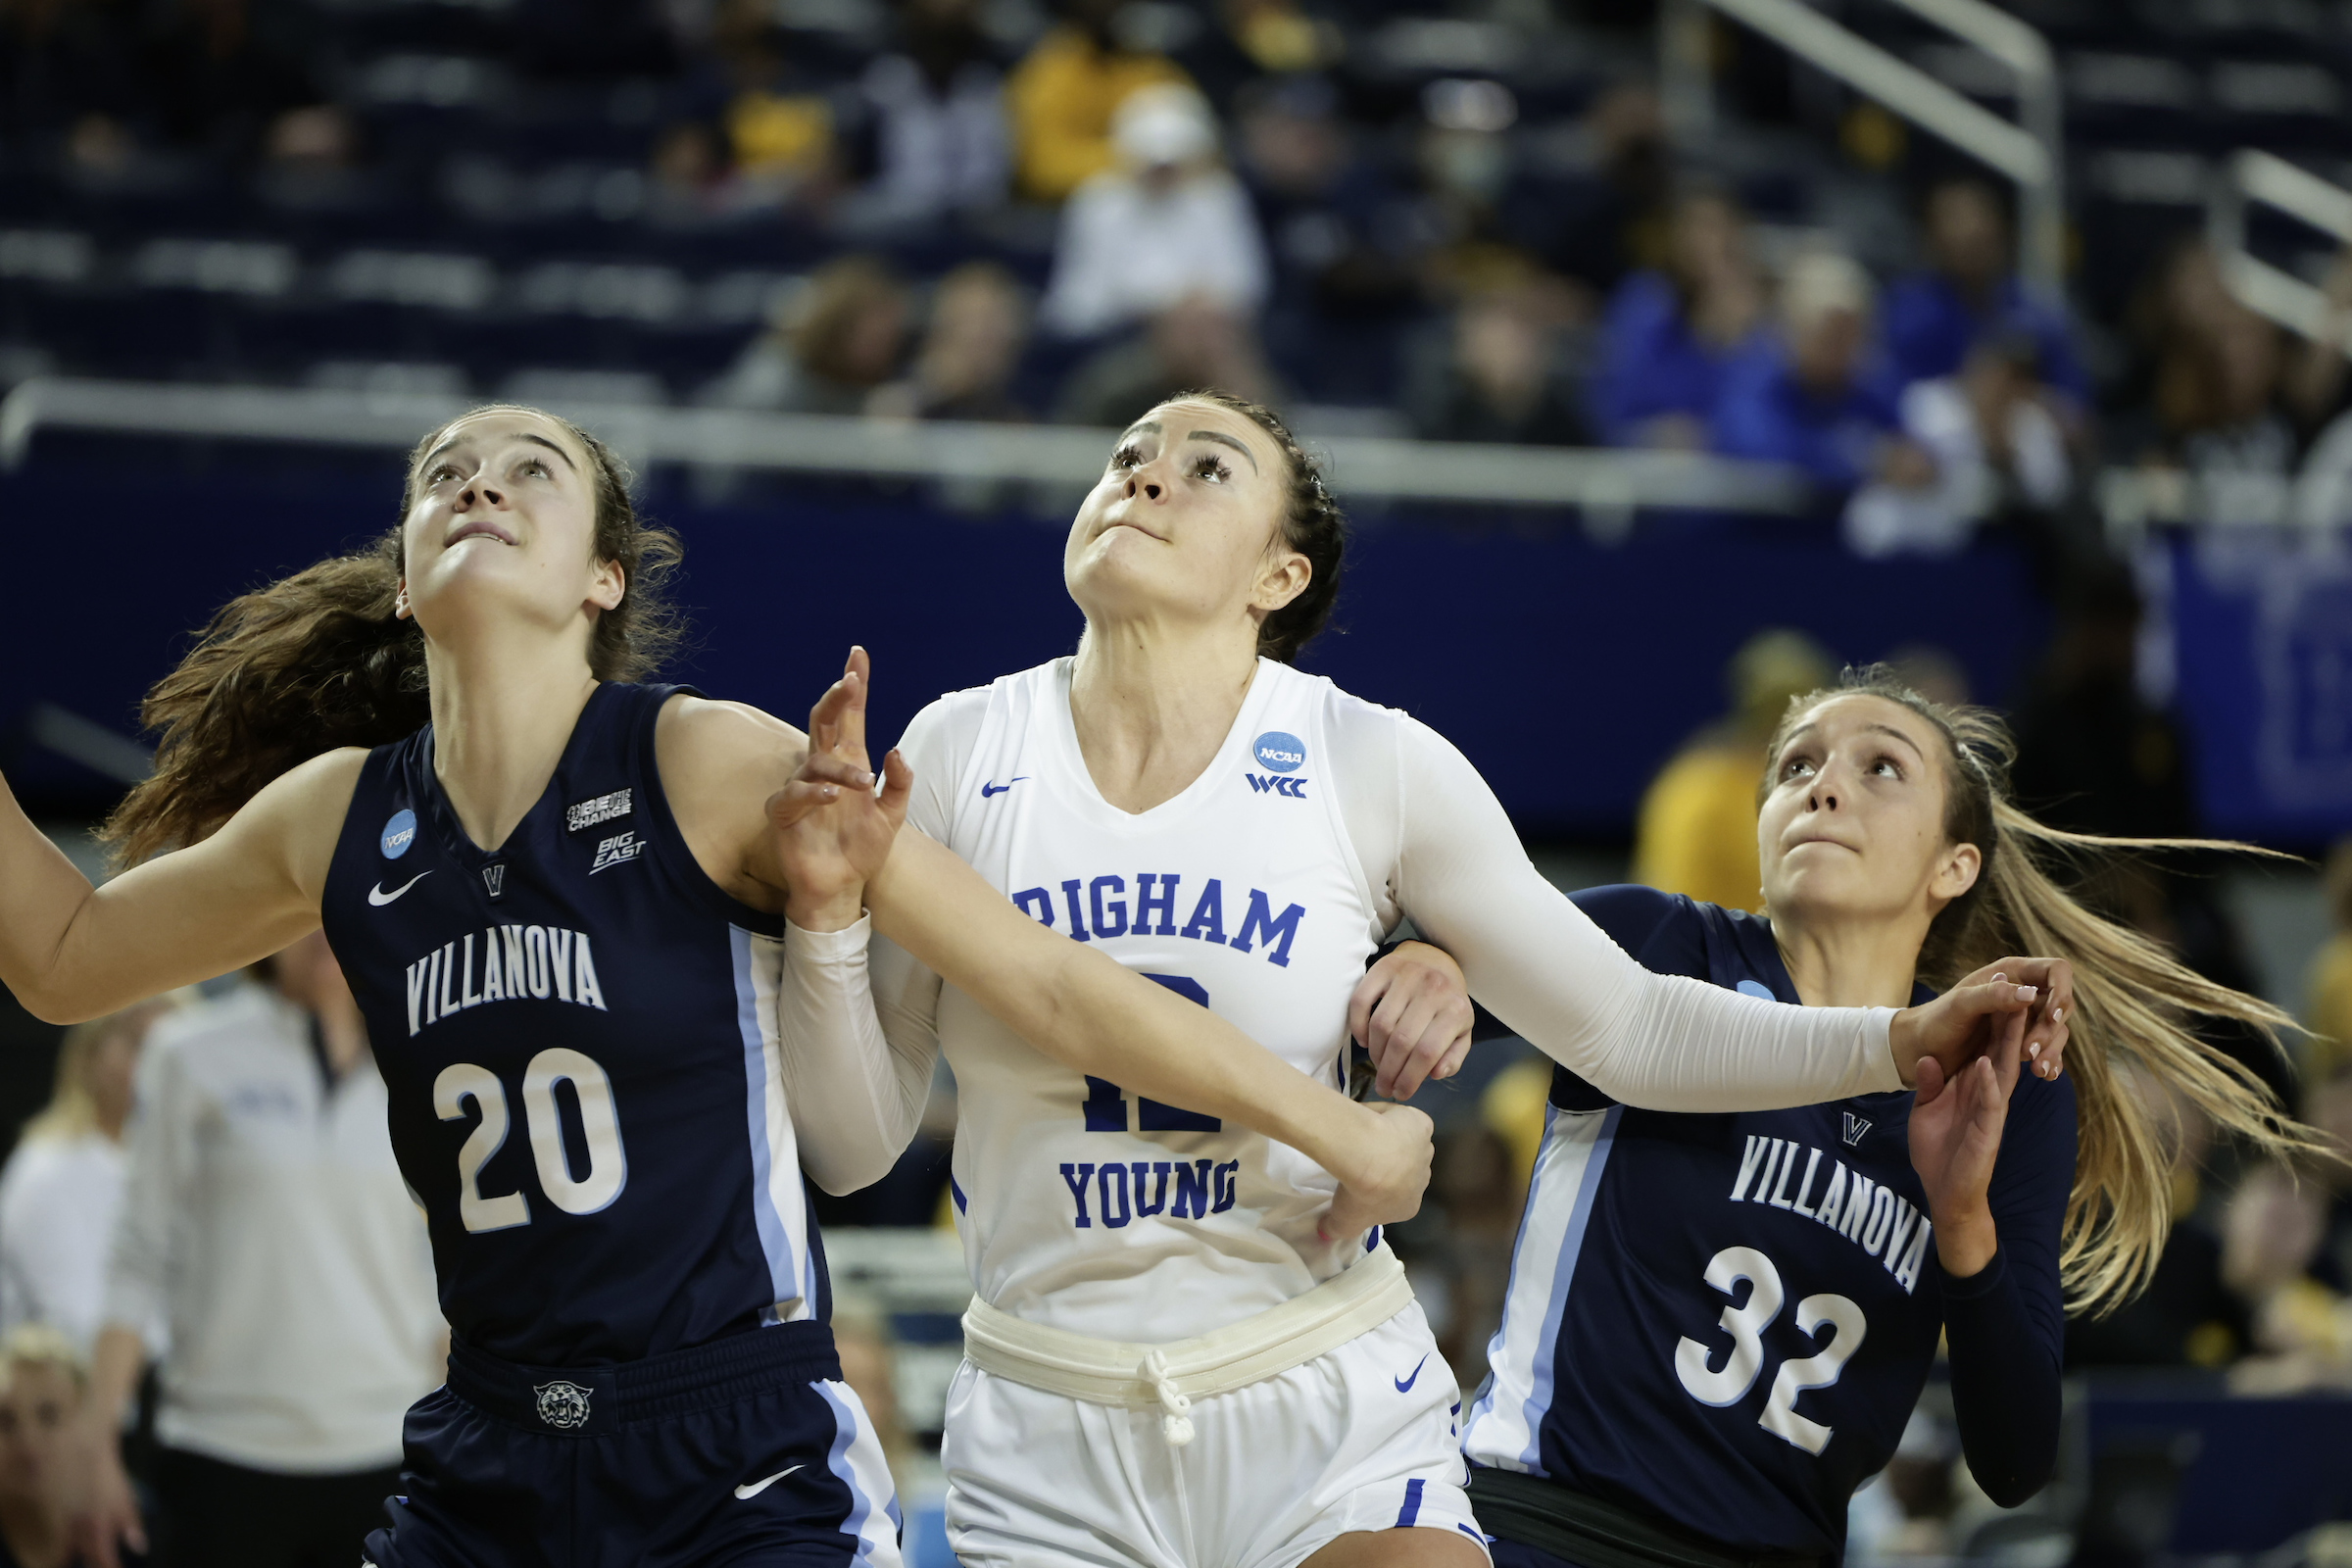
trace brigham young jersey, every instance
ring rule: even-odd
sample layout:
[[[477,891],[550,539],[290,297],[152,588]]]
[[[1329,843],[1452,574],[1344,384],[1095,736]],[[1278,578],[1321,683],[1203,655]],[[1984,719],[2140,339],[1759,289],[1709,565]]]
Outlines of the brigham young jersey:
[[[325,885],[324,928],[363,1009],[389,1097],[391,1142],[408,1182],[426,1211],[444,1314],[460,1341],[512,1361],[540,1365],[601,1364],[688,1348],[762,1324],[826,1315],[826,1282],[778,1075],[775,996],[782,963],[782,919],[739,904],[704,875],[680,835],[657,775],[654,725],[673,686],[602,683],[589,698],[545,793],[495,854],[468,841],[434,775],[431,726],[368,757]]]
[[[1214,1011],[1297,1068],[1337,1086],[1346,1037],[1346,1004],[1378,939],[1373,899],[1344,828],[1324,741],[1327,714],[1351,700],[1325,680],[1262,659],[1233,728],[1208,767],[1178,796],[1137,815],[1110,807],[1097,791],[1077,743],[1069,703],[1069,661],[1062,660],[932,704],[910,728],[903,750],[942,787],[918,793],[915,818],[1036,920]],[[1156,1343],[1206,1333],[1298,1296],[1365,1251],[1363,1238],[1325,1245],[1316,1231],[1336,1182],[1304,1155],[1241,1127],[1151,1101],[1050,1060],[951,986],[939,995],[937,1031],[959,1089],[953,1190],[971,1274],[981,1298],[1013,1314],[1102,1338]],[[951,710],[985,705],[970,751],[949,743]]]
[[[1841,1550],[1849,1495],[1891,1457],[1935,1357],[1945,1307],[1923,1187],[1908,1158],[1908,1090],[1785,1110],[1715,1115],[1658,1113],[1622,1105],[1557,1067],[1488,1383],[1473,1400],[1463,1439],[1472,1463],[1541,1477],[1685,1527],[1744,1553],[1823,1556]],[[2058,1233],[2075,1163],[2073,1080],[2019,1076],[1989,1195],[2008,1261],[2053,1343],[2058,1329]],[[1690,974],[1760,998],[1799,1003],[1766,920],[1630,885],[1578,894],[1575,901],[1631,955],[1657,972]]]

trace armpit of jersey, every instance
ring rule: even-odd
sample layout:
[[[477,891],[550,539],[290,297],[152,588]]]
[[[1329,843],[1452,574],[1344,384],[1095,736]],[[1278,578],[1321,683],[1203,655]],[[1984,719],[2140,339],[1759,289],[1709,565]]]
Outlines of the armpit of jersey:
[[[1626,1104],[1687,1113],[1777,1108],[1902,1088],[1887,1045],[1891,1008],[1795,1008],[1751,999],[1690,978],[1654,975],[1630,957],[1533,867],[1494,794],[1459,751],[1425,726],[1400,716],[1400,832],[1392,884],[1407,916],[1461,963],[1474,995],[1516,1032],[1580,1076]],[[1366,873],[1378,887],[1382,871],[1367,863]]]

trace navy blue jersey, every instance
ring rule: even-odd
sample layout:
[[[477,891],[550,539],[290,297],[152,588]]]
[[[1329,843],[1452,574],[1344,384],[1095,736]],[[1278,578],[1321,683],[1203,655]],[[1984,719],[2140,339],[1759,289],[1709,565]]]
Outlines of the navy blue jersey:
[[[1994,1432],[2023,1418],[2045,1448],[2054,1446],[2062,1315],[2058,1269],[2060,1226],[2073,1178],[2076,1135],[2072,1082],[2020,1075],[1989,1193],[2001,1252],[1980,1276],[1945,1282],[1906,1140],[1911,1093],[1877,1094],[1794,1109],[1703,1116],[1621,1106],[1565,1069],[1558,1069],[1488,1381],[1465,1423],[1465,1450],[1480,1465],[1533,1475],[1669,1521],[1744,1553],[1822,1556],[1841,1549],[1849,1494],[1891,1456],[1928,1375],[1949,1311],[1956,1397],[1965,1368],[1974,1382],[1960,1410],[1972,1464],[1999,1447]],[[1644,966],[1793,1004],[1799,1002],[1766,921],[1644,888],[1618,887],[1577,895],[1579,906]]]
[[[605,683],[592,693],[544,794],[495,854],[469,841],[434,776],[432,727],[369,754],[349,809],[322,899],[325,931],[363,1009],[389,1097],[390,1137],[407,1181],[426,1211],[444,1313],[459,1341],[513,1362],[564,1366],[633,1360],[775,1322],[825,1317],[827,1286],[778,1074],[775,1004],[783,920],[734,901],[698,867],[670,813],[656,767],[655,720],[676,687]]]

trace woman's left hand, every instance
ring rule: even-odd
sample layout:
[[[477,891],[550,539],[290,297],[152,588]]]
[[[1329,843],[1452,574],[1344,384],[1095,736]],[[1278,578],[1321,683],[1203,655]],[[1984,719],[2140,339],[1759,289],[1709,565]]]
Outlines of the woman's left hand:
[[[2028,1017],[2016,1011],[1993,1019],[1993,1047],[1948,1081],[1934,1057],[1923,1058],[1908,1132],[1911,1160],[1926,1189],[1939,1257],[1947,1274],[1958,1279],[1973,1276],[1989,1263],[1999,1244],[1988,1201],[1989,1184],[2001,1142],[2010,1098],[2020,1074]]]
[[[1470,1050],[1475,1013],[1463,974],[1449,954],[1428,944],[1408,940],[1374,964],[1359,982],[1349,1001],[1348,1021],[1351,1035],[1368,1052],[1376,1071],[1376,1089],[1385,1099],[1408,1100],[1426,1080],[1451,1077]]]
[[[786,916],[806,930],[839,929],[857,920],[862,889],[881,870],[906,809],[912,774],[895,749],[885,760],[883,788],[878,799],[867,763],[864,723],[871,661],[861,648],[853,650],[842,676],[810,711],[808,751],[792,779],[766,803],[788,887]]]

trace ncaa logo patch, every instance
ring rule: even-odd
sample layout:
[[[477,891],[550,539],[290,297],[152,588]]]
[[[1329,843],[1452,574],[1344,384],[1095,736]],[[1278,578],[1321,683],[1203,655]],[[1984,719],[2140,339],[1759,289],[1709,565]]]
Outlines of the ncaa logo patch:
[[[1734,989],[1740,994],[1767,1002],[1777,1001],[1769,986],[1752,978],[1740,980]]]
[[[591,1391],[570,1382],[561,1380],[534,1387],[538,1416],[551,1427],[569,1431],[584,1426],[589,1419]]]
[[[394,813],[386,822],[380,837],[380,849],[385,858],[398,859],[413,846],[416,832],[416,818],[413,809],[403,808]]]
[[[1305,762],[1305,749],[1302,741],[1288,732],[1269,731],[1258,736],[1252,744],[1252,754],[1260,765],[1273,772],[1291,774]]]

